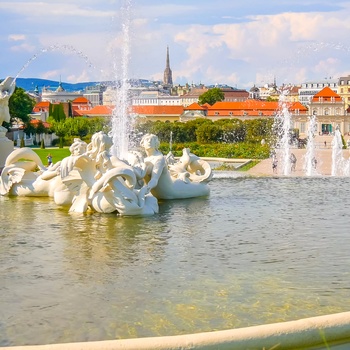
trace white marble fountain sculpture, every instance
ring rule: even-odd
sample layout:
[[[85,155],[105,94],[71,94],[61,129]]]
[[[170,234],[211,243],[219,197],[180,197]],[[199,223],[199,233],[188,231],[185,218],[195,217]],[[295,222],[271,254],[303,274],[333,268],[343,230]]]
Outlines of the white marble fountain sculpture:
[[[111,155],[110,150],[112,143],[112,139],[101,131],[92,136],[91,143],[87,144],[79,139],[75,139],[70,148],[71,155],[51,166],[45,167],[36,153],[29,148],[21,148],[14,151],[8,156],[0,180],[0,194],[16,196],[51,196],[57,205],[70,207],[69,211],[81,213],[91,210],[103,213],[117,212],[121,215],[152,215],[158,212],[158,199],[173,199],[188,198],[208,195],[210,191],[208,184],[212,177],[212,170],[209,164],[198,157],[190,153],[189,149],[184,149],[182,158],[172,164],[168,164],[166,157],[158,150],[159,142],[157,135],[148,134],[143,137],[141,144],[146,154],[146,159],[138,152],[130,152],[127,161],[123,161]]]
[[[3,122],[10,122],[9,104],[9,100],[15,89],[15,79],[11,77],[7,77],[1,82],[0,87],[0,172],[3,167],[5,163],[6,158],[13,150],[13,142],[6,137],[7,129],[2,126]]]

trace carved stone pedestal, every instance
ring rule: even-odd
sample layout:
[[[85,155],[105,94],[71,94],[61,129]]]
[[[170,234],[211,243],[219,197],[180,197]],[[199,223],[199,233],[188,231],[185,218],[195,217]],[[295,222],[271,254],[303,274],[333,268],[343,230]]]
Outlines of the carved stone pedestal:
[[[14,150],[14,145],[13,141],[9,140],[5,135],[5,134],[7,131],[7,129],[0,126],[0,174],[5,164],[6,159],[10,153]]]

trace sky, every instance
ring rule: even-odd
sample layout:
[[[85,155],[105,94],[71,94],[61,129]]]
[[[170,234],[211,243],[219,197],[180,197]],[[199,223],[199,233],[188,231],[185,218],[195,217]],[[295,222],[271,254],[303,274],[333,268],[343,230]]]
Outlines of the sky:
[[[0,79],[10,76],[26,78],[42,78],[71,83],[120,79],[127,77],[162,81],[166,62],[166,51],[169,46],[170,62],[174,84],[223,84],[244,89],[276,82],[280,85],[332,79],[350,75],[350,2],[335,0],[219,0],[42,0],[38,1],[24,0],[0,0]]]

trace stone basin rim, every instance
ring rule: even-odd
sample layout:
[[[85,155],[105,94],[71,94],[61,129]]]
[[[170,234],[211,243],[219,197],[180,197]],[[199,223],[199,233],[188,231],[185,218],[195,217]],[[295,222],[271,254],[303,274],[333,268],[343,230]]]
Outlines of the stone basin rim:
[[[69,343],[38,345],[16,346],[2,347],[7,350],[104,350],[142,350],[151,349],[164,350],[169,349],[173,350],[198,349],[226,349],[235,350],[248,349],[252,350],[257,349],[276,349],[280,350],[297,349],[328,349],[330,345],[345,345],[350,346],[350,312],[338,313],[284,322],[235,329],[171,336],[126,339]],[[342,347],[338,349],[346,349]]]

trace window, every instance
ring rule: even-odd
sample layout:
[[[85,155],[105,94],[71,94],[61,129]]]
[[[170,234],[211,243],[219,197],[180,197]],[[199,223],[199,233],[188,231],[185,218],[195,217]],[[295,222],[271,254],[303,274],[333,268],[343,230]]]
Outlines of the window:
[[[301,133],[305,133],[305,122],[301,122],[300,125],[300,129]]]

